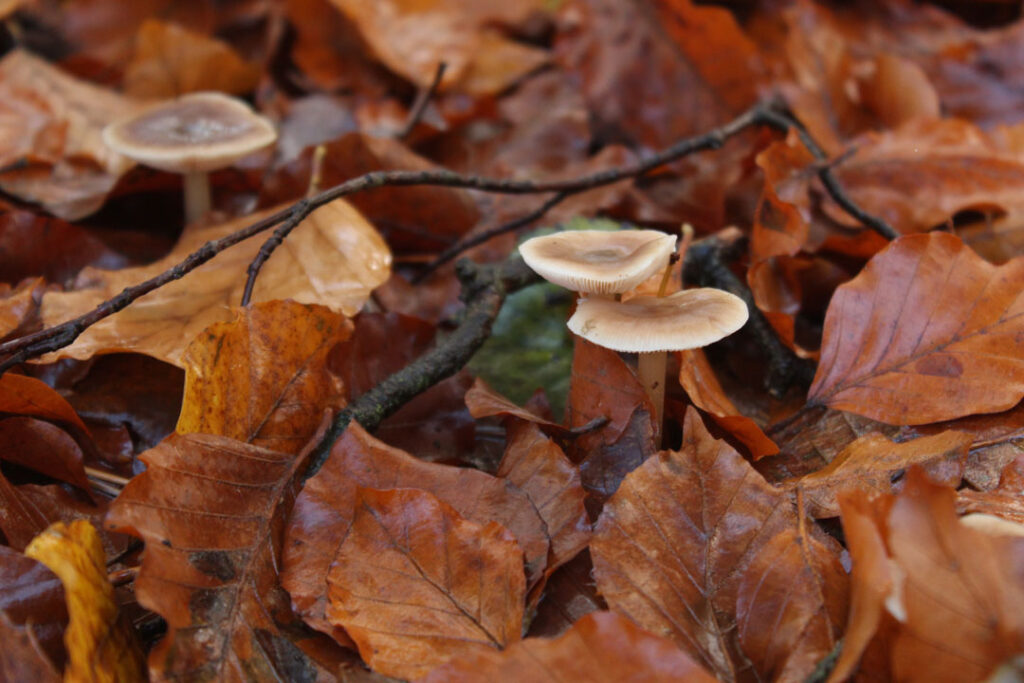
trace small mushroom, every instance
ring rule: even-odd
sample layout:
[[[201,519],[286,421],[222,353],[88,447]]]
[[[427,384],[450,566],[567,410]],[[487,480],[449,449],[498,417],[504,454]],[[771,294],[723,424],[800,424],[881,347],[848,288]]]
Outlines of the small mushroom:
[[[527,240],[518,249],[526,264],[548,281],[574,291],[607,296],[629,291],[666,266],[675,248],[676,237],[654,230],[628,230],[616,231],[583,230],[560,232]]]
[[[113,150],[141,163],[161,170],[184,175],[185,212],[187,221],[192,222],[210,210],[209,172],[229,166],[237,160],[274,142],[278,136],[269,119],[254,113],[244,101],[218,93],[205,92],[190,94],[148,109],[137,115],[108,125],[103,132],[103,140]]]
[[[731,293],[713,288],[700,288],[680,291],[664,297],[638,296],[622,303],[599,298],[584,298],[579,301],[575,312],[568,322],[569,330],[591,342],[616,351],[638,353],[638,375],[656,410],[656,424],[660,425],[663,412],[667,352],[703,347],[721,339],[740,329],[748,319],[748,310],[744,301]]]

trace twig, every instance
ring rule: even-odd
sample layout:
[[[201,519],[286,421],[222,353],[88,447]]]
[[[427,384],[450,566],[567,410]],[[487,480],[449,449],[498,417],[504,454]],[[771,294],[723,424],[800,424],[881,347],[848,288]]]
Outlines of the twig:
[[[459,261],[455,267],[463,288],[461,298],[466,304],[461,323],[436,346],[355,400],[336,416],[330,427],[309,457],[305,478],[312,477],[324,464],[334,443],[354,420],[371,432],[387,417],[417,395],[461,369],[485,341],[507,295],[539,280],[536,274],[516,255],[502,263],[492,266],[480,266],[468,260]]]
[[[247,268],[247,278],[240,304],[245,307],[250,303],[257,276],[263,265],[270,257],[275,249],[281,244],[291,231],[295,228],[313,211],[313,198],[301,200],[295,204],[289,217],[275,229],[270,238],[265,241],[254,259]]]
[[[418,284],[423,281],[439,267],[450,261],[463,252],[495,237],[513,231],[530,224],[541,218],[551,209],[576,192],[564,191],[554,195],[528,214],[515,219],[496,227],[455,243],[443,251],[412,278],[411,283]]]
[[[439,62],[432,81],[428,88],[420,90],[410,110],[406,121],[402,128],[396,133],[395,137],[400,140],[409,136],[426,111],[427,106],[436,93],[440,85],[447,67],[447,62]]]

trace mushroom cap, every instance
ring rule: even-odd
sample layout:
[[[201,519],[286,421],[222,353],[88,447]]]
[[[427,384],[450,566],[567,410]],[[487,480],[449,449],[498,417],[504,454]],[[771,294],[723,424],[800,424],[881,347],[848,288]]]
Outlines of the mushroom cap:
[[[740,329],[748,319],[748,309],[744,301],[731,293],[713,288],[698,288],[678,292],[664,297],[637,296],[623,303],[605,299],[585,298],[579,301],[575,312],[568,322],[568,327],[575,333],[593,343],[619,352],[648,352],[680,350],[703,347],[721,339]]]
[[[204,92],[190,94],[146,109],[141,113],[108,125],[103,131],[103,140],[112,150],[146,165],[165,171],[178,173],[205,172],[225,167],[239,159],[274,142],[277,137],[276,130],[268,119],[253,112],[245,102],[220,93]]]
[[[560,232],[527,240],[518,248],[526,264],[548,281],[574,291],[607,294],[621,293],[631,290],[667,265],[669,257],[675,248],[676,237],[654,230],[631,230],[613,231],[584,230]]]

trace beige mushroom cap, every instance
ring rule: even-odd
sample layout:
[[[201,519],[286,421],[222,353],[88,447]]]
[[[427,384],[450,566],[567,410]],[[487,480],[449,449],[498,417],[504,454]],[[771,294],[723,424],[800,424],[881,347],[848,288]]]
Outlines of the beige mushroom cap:
[[[619,352],[649,352],[682,350],[706,346],[739,330],[748,319],[748,309],[743,300],[729,292],[712,288],[699,288],[681,291],[665,297],[638,296],[624,302],[593,298],[580,299],[575,312],[568,322],[568,327],[575,333],[593,343]]]
[[[268,119],[253,112],[245,102],[219,93],[205,92],[190,94],[150,108],[137,115],[111,124],[103,130],[103,141],[113,150],[146,165],[165,171],[179,173],[207,172],[228,166],[239,159],[274,142],[277,137],[276,130]]]
[[[676,237],[654,230],[632,230],[612,231],[585,230],[561,232],[527,240],[518,249],[526,264],[548,281],[574,291],[607,294],[621,293],[633,289],[667,265],[669,257],[675,248]]]

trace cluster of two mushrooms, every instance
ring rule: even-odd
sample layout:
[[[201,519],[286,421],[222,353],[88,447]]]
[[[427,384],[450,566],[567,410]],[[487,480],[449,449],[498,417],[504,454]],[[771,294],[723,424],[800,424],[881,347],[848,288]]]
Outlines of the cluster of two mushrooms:
[[[674,236],[652,230],[594,231],[565,231],[528,240],[518,248],[524,261],[545,280],[581,294],[575,312],[568,321],[569,330],[590,342],[619,352],[638,354],[638,377],[654,406],[659,432],[662,422],[667,352],[703,347],[728,336],[742,327],[748,319],[748,310],[743,300],[730,293],[712,288],[688,289],[665,296],[635,296],[626,301],[618,301],[615,297],[632,290],[652,276],[668,268],[676,243]]]

